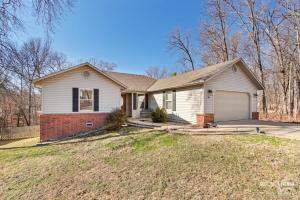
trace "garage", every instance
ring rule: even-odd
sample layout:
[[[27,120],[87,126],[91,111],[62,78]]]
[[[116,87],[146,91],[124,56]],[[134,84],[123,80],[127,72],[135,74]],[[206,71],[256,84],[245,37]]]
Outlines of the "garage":
[[[249,119],[250,115],[250,100],[249,95],[250,94],[241,92],[223,91],[216,91],[214,99],[214,107],[215,121],[223,121],[236,120]]]

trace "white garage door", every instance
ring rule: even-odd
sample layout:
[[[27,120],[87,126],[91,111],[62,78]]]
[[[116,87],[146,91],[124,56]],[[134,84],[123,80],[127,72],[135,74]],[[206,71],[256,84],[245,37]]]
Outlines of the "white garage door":
[[[214,107],[215,121],[225,121],[234,120],[249,119],[250,113],[250,103],[249,94],[247,93],[236,92],[222,91],[216,91],[216,93],[214,99]]]

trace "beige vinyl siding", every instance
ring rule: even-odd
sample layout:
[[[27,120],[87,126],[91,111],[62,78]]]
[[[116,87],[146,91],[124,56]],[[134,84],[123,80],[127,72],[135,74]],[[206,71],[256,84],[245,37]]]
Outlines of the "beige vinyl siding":
[[[251,112],[256,112],[257,108],[257,97],[254,97],[253,93],[257,93],[257,88],[256,86],[239,66],[236,66],[237,70],[235,73],[231,68],[230,68],[226,70],[222,73],[207,81],[204,86],[204,91],[205,89],[204,96],[204,112],[207,113],[214,113],[214,101],[215,95],[214,95],[217,90],[226,91],[240,92],[244,92],[249,93],[250,99],[250,114],[251,116]],[[208,95],[208,90],[212,90],[213,94]]]
[[[99,112],[109,112],[116,108],[120,108],[121,104],[121,87],[106,77],[98,73],[92,69],[88,67],[83,67],[67,72],[56,77],[50,78],[44,81],[42,87],[42,110],[43,114],[62,113],[72,113],[72,88],[94,89],[97,88],[99,89]],[[82,75],[85,70],[91,73],[87,78]]]
[[[196,122],[196,114],[202,114],[204,109],[203,98],[203,88],[199,86],[198,87],[179,89],[176,90],[176,111],[172,111],[172,109],[168,110],[167,111],[169,115],[170,120],[173,121],[177,121],[190,123],[195,124]],[[163,93],[161,92],[156,92],[158,93],[153,93],[149,95],[149,108],[154,109],[159,106],[159,107],[163,107]]]
[[[158,107],[163,107],[163,93],[161,92],[158,92],[154,93],[150,93],[148,97],[149,108],[153,110],[154,110]]]

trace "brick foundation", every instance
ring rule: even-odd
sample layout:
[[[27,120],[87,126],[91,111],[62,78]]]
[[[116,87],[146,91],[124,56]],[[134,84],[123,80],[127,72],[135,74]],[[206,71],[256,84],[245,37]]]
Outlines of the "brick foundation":
[[[255,120],[259,120],[259,112],[252,112],[252,119]]]
[[[87,131],[99,128],[104,125],[106,121],[107,113],[73,113],[71,114],[42,114],[40,117],[40,138],[41,142],[60,139],[66,137],[71,136]],[[93,123],[93,126],[87,127],[86,123]]]
[[[197,114],[196,116],[197,120],[197,124],[201,126],[203,126],[208,123],[214,123],[214,114]]]

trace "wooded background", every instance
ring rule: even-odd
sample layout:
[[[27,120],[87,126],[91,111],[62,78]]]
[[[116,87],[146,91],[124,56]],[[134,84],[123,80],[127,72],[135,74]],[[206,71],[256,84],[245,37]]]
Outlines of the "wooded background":
[[[247,0],[209,0],[206,4],[207,15],[200,25],[198,35],[195,39],[189,31],[176,30],[171,34],[169,44],[169,50],[177,52],[180,57],[180,61],[184,67],[183,71],[194,70],[198,67],[197,61],[199,60],[204,66],[218,63],[240,57],[243,58],[251,69],[257,76],[265,88],[259,97],[259,107],[262,119],[268,119],[286,121],[298,121],[300,89],[300,43],[299,39],[300,13],[300,0],[275,0],[271,1]],[[163,74],[165,77],[167,73],[157,73],[155,74]],[[167,70],[161,69],[162,72]]]
[[[199,31],[196,36],[187,30],[170,30],[171,34],[167,46],[171,53],[175,52],[179,57],[183,69],[178,72],[173,72],[167,67],[150,67],[144,72],[149,76],[159,79],[186,71],[198,69],[199,67],[226,61],[239,57],[243,58],[250,68],[258,77],[266,89],[260,95],[259,107],[263,118],[287,121],[299,121],[298,115],[300,104],[300,26],[300,0],[272,0],[268,1],[248,0],[208,0],[205,4],[207,13],[203,13],[204,17],[198,27],[194,27]],[[15,126],[27,126],[38,124],[38,112],[41,108],[40,97],[40,91],[34,88],[33,80],[47,74],[67,67],[74,63],[70,62],[64,54],[54,50],[51,45],[51,35],[55,30],[55,24],[60,21],[64,13],[71,9],[74,4],[73,0],[34,0],[30,1],[20,0],[0,0],[0,127]],[[45,39],[37,38],[30,39],[22,44],[18,44],[11,39],[15,35],[26,30],[26,26],[22,21],[20,13],[29,7],[34,17],[45,29]],[[96,59],[89,59],[91,63],[104,70],[113,70],[117,65]]]

